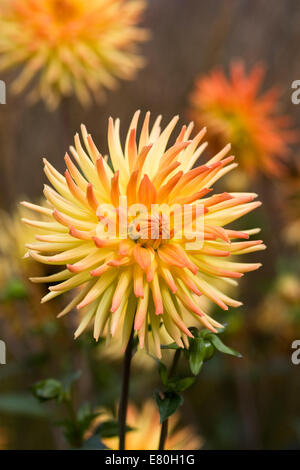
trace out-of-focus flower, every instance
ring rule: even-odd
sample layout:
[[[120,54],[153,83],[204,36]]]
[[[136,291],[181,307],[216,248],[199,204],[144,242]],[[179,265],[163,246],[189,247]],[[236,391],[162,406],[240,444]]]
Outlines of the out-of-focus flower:
[[[127,414],[127,424],[134,429],[126,434],[126,450],[153,450],[157,449],[159,441],[161,428],[158,410],[152,400],[147,400],[140,411],[133,404],[129,404]],[[193,428],[189,426],[182,428],[178,428],[179,415],[175,414],[170,417],[169,422],[169,434],[165,446],[165,450],[196,450],[201,448],[203,444],[202,438],[196,434]],[[118,450],[118,437],[111,438],[102,438],[102,442],[109,448],[113,450]],[[104,414],[95,422],[99,424],[107,419],[111,419],[112,417]],[[94,422],[93,427],[96,426]]]
[[[294,220],[289,222],[286,226],[284,232],[287,242],[291,244],[292,245],[300,245],[300,235],[299,237],[300,231],[300,218],[298,218]]]
[[[298,303],[300,300],[300,282],[299,277],[295,274],[291,273],[281,274],[276,284],[276,288],[279,294],[286,300],[291,303]]]
[[[240,166],[251,179],[258,171],[269,175],[281,176],[284,171],[282,160],[288,154],[288,144],[297,138],[296,133],[289,128],[290,124],[289,117],[277,114],[278,100],[279,93],[277,89],[273,88],[264,93],[259,93],[264,75],[264,67],[260,65],[255,66],[247,75],[243,62],[237,61],[230,66],[230,78],[226,77],[223,71],[219,69],[212,71],[210,75],[199,78],[191,95],[190,102],[190,115],[200,127],[205,123],[217,145],[224,144],[230,140],[234,154],[237,155]]]
[[[232,156],[226,156],[230,149],[228,145],[203,165],[192,168],[207,144],[199,145],[205,133],[205,128],[189,141],[193,125],[183,126],[174,144],[167,149],[167,144],[179,117],[174,118],[161,133],[158,117],[149,133],[149,112],[144,120],[139,139],[136,139],[139,112],[135,112],[123,150],[119,138],[119,120],[109,120],[108,143],[113,171],[98,151],[86,128],[82,126],[83,149],[79,135],[75,135],[75,147],[70,147],[76,165],[67,153],[65,160],[68,170],[62,175],[45,159],[45,174],[55,189],[46,186],[44,192],[51,209],[27,203],[22,203],[27,207],[48,217],[48,222],[42,223],[38,220],[27,220],[28,224],[48,230],[48,235],[37,235],[37,243],[27,245],[30,256],[41,263],[67,266],[58,273],[44,278],[33,278],[35,282],[57,282],[43,299],[43,303],[77,286],[83,286],[74,298],[59,315],[64,315],[74,308],[86,309],[74,337],[77,337],[93,322],[96,341],[103,333],[114,336],[118,329],[122,329],[123,345],[127,344],[132,327],[138,332],[140,347],[147,347],[151,334],[155,347],[155,354],[160,357],[160,330],[162,325],[173,340],[181,347],[188,347],[188,337],[193,336],[188,328],[192,321],[215,332],[222,326],[199,307],[198,299],[202,294],[226,311],[229,306],[236,307],[242,304],[228,296],[210,280],[234,283],[246,272],[257,269],[261,264],[234,262],[234,256],[265,249],[261,240],[248,241],[249,234],[258,233],[258,229],[238,231],[223,227],[261,205],[254,201],[256,193],[225,193],[210,195],[214,182],[235,167]]]
[[[281,338],[292,338],[295,334],[295,329],[299,327],[300,323],[300,312],[299,308],[300,296],[300,283],[298,275],[291,273],[287,273],[285,274],[281,274],[276,281],[273,288],[264,298],[261,304],[260,304],[254,317],[254,323],[257,329],[267,334]]]
[[[43,306],[40,305],[40,298],[44,291],[43,286],[34,285],[28,282],[28,275],[42,276],[46,274],[47,266],[38,263],[30,257],[26,256],[26,251],[25,244],[34,242],[37,231],[36,227],[26,226],[21,222],[21,217],[25,218],[29,216],[30,211],[24,207],[18,207],[11,215],[3,211],[0,214],[0,305],[1,303],[0,315],[10,326],[13,330],[14,334],[23,335],[25,329],[47,321],[53,313],[47,305]],[[27,314],[26,320],[21,318],[20,311]],[[39,219],[42,224],[43,222],[42,215]],[[43,230],[39,229],[41,235]]]
[[[36,229],[30,226],[24,226],[21,219],[29,216],[30,211],[24,207],[20,206],[10,215],[3,211],[0,214],[0,285],[3,286],[9,279],[28,276],[28,268],[32,270],[32,265],[33,259],[29,257],[23,259],[27,252],[25,244],[35,242]],[[40,272],[42,267],[35,263]]]
[[[136,26],[146,5],[143,0],[2,0],[0,8],[0,71],[20,65],[24,66],[15,82],[12,89],[18,93],[24,90],[32,81],[35,85],[30,96],[34,101],[42,97],[50,108],[55,108],[62,97],[74,93],[84,106],[89,103],[91,93],[97,98],[101,97],[103,88],[113,88],[116,84],[116,79],[131,79],[143,63],[136,50],[136,45],[147,37],[146,30]]]
[[[282,202],[282,210],[285,215],[286,219],[284,230],[284,236],[288,243],[300,246],[300,165],[299,161],[296,161],[296,168],[287,177],[283,179],[280,189],[284,197],[281,198]]]
[[[2,427],[1,429],[0,427],[0,450],[6,450],[8,447],[8,439],[6,430]]]

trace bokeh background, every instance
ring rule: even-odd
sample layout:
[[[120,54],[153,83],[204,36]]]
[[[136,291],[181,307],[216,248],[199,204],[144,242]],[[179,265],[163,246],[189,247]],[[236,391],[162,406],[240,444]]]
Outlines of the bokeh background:
[[[151,39],[140,47],[147,64],[132,81],[120,81],[117,91],[107,93],[105,102],[85,109],[72,97],[51,114],[41,102],[29,107],[23,95],[17,97],[10,93],[10,85],[16,72],[12,71],[0,76],[7,83],[7,104],[0,107],[0,202],[2,213],[0,236],[0,338],[7,342],[7,365],[0,365],[0,448],[17,449],[62,449],[67,447],[61,429],[56,425],[58,408],[38,403],[30,394],[30,386],[39,380],[50,377],[60,378],[79,370],[83,373],[73,386],[75,405],[89,400],[96,406],[114,407],[120,393],[120,358],[117,352],[108,353],[103,343],[95,344],[88,333],[75,343],[72,337],[76,316],[57,321],[55,315],[59,308],[59,300],[42,306],[39,300],[45,288],[32,285],[26,279],[40,268],[30,265],[20,270],[18,263],[24,232],[18,221],[17,204],[22,199],[39,200],[45,182],[41,159],[44,155],[59,171],[64,169],[63,156],[81,122],[85,123],[101,151],[107,152],[106,136],[108,116],[120,117],[124,131],[136,109],[163,115],[163,125],[176,114],[180,114],[180,124],[186,123],[189,98],[196,77],[206,74],[217,64],[227,72],[232,59],[241,58],[248,69],[258,62],[266,64],[265,89],[277,84],[282,92],[280,103],[282,112],[292,117],[295,129],[300,129],[300,107],[291,103],[291,83],[300,77],[299,45],[300,33],[300,9],[298,0],[275,2],[264,0],[211,0],[207,3],[196,0],[148,0],[143,23],[151,32]],[[262,237],[269,248],[255,255],[255,259],[264,265],[258,272],[249,273],[239,289],[239,297],[244,303],[243,307],[231,310],[220,318],[228,324],[223,340],[243,354],[243,359],[230,358],[217,355],[206,364],[195,385],[186,394],[181,413],[181,424],[188,427],[201,437],[205,449],[283,449],[300,447],[300,367],[291,363],[292,342],[300,337],[300,265],[299,260],[300,230],[288,238],[286,229],[300,214],[292,190],[299,180],[296,170],[299,149],[294,143],[289,157],[286,176],[282,179],[268,178],[258,175],[252,183],[250,190],[258,192],[264,205],[247,218],[250,226],[262,226]],[[134,359],[131,398],[138,404],[143,404],[159,381],[155,366],[145,356]]]

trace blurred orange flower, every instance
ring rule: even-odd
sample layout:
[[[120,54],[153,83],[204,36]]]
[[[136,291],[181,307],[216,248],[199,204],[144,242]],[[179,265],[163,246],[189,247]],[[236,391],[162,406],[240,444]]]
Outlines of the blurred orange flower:
[[[288,154],[288,144],[297,139],[296,132],[289,129],[290,123],[289,117],[277,114],[279,92],[275,87],[264,93],[259,93],[265,73],[263,65],[255,65],[247,75],[244,64],[240,61],[235,61],[230,68],[230,75],[229,79],[221,69],[216,69],[207,76],[201,77],[197,80],[190,98],[190,115],[201,128],[204,123],[208,126],[211,137],[215,139],[217,145],[231,141],[233,152],[237,156],[239,165],[251,178],[258,172],[262,172],[268,175],[279,177],[285,170],[281,160]]]
[[[159,441],[161,429],[159,413],[154,403],[150,400],[146,401],[141,410],[139,410],[132,404],[128,405],[127,416],[127,424],[134,429],[126,434],[126,450],[153,450],[157,449]],[[165,450],[196,450],[201,448],[203,444],[202,438],[195,433],[194,429],[190,426],[178,429],[179,414],[171,416],[169,420],[169,436],[166,441]],[[113,450],[118,450],[118,437],[104,438],[102,440],[107,447]],[[106,418],[112,418],[101,414],[98,424]]]
[[[24,90],[34,80],[34,87],[30,96],[34,101],[42,97],[50,108],[55,108],[62,97],[75,93],[82,104],[89,104],[91,93],[97,98],[101,97],[102,87],[113,88],[116,83],[116,78],[131,79],[137,69],[141,67],[143,62],[136,52],[136,44],[147,37],[146,31],[136,25],[145,7],[145,0],[2,0],[0,8],[0,71],[19,65],[24,66],[13,86],[13,90],[18,93]],[[38,75],[38,80],[33,79]]]

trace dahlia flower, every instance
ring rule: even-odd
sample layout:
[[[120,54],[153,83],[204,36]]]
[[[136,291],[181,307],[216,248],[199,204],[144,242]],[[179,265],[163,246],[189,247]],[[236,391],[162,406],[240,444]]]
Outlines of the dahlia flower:
[[[158,366],[152,357],[155,353],[155,346],[152,335],[148,335],[147,346],[147,350],[138,347],[134,356],[132,366],[137,369],[149,370]],[[122,325],[120,322],[120,328],[117,329],[114,337],[110,338],[109,347],[105,344],[97,350],[101,359],[106,358],[110,361],[119,361],[123,359],[124,353],[122,346]],[[207,314],[211,314],[214,305],[206,296],[202,295],[197,297],[197,304],[199,308]],[[223,293],[227,295],[231,293],[234,289],[234,286],[230,285],[226,282],[210,278],[210,282],[216,287],[221,288]],[[173,339],[168,333],[163,323],[160,328],[160,340],[162,344],[168,344],[172,343]],[[183,313],[183,317],[187,322],[190,327],[199,327],[199,322],[198,318],[194,318],[184,312]],[[172,362],[174,351],[172,350],[164,350],[164,363],[168,364]],[[82,315],[84,315],[84,308]]]
[[[296,133],[289,129],[290,122],[288,117],[277,114],[279,92],[275,87],[264,93],[259,93],[265,73],[264,67],[260,65],[254,66],[250,72],[246,74],[244,64],[238,61],[233,63],[230,68],[230,75],[228,79],[222,70],[216,69],[208,75],[198,79],[190,98],[190,115],[200,127],[204,124],[209,127],[210,137],[214,139],[217,146],[224,144],[230,141],[234,152],[238,157],[241,168],[246,171],[248,176],[253,177],[258,171],[273,176],[280,176],[285,169],[282,161],[288,152],[288,143],[296,140]]]
[[[134,429],[126,434],[126,450],[153,450],[157,449],[160,436],[161,429],[159,413],[155,405],[151,400],[147,400],[139,411],[133,404],[129,404],[127,414],[127,424]],[[203,444],[202,438],[196,434],[193,428],[189,426],[178,429],[179,415],[177,414],[169,417],[169,427],[170,431],[165,446],[165,450],[196,450],[201,448]],[[113,450],[118,450],[118,437],[102,438],[102,442],[109,448]],[[113,419],[110,415],[101,414],[98,420],[93,424],[93,429],[107,419]]]
[[[143,0],[3,0],[0,7],[0,71],[20,65],[24,66],[12,88],[16,93],[22,92],[32,81],[34,85],[30,98],[36,100],[42,97],[50,108],[55,108],[62,97],[74,93],[83,105],[88,104],[92,93],[96,98],[101,97],[103,88],[113,88],[118,78],[131,79],[143,62],[136,52],[136,44],[147,38],[147,32],[136,25],[146,4]]]
[[[80,324],[75,334],[76,338],[93,322],[96,341],[105,332],[106,336],[114,335],[121,328],[125,346],[133,326],[139,337],[140,347],[147,347],[151,335],[156,355],[160,358],[160,330],[162,325],[179,347],[188,347],[188,337],[193,336],[188,328],[193,321],[214,332],[222,326],[199,307],[198,297],[205,296],[224,310],[242,305],[215,286],[214,281],[220,279],[233,283],[247,272],[257,269],[261,264],[233,261],[234,256],[265,249],[261,240],[248,241],[249,236],[260,230],[235,230],[223,227],[259,206],[254,193],[225,193],[210,195],[213,184],[236,166],[233,156],[227,156],[231,145],[226,146],[206,163],[192,168],[206,147],[206,143],[200,143],[207,130],[203,129],[190,140],[193,124],[183,126],[174,143],[167,148],[170,137],[179,117],[174,117],[164,130],[160,130],[160,116],[149,131],[149,113],[147,113],[137,140],[139,110],[133,116],[123,149],[119,138],[120,122],[109,118],[108,143],[111,166],[103,159],[86,127],[82,126],[82,144],[79,134],[75,135],[75,145],[70,147],[73,160],[69,154],[65,155],[66,170],[63,176],[46,159],[44,170],[53,188],[45,185],[44,194],[49,204],[47,208],[24,202],[25,206],[48,218],[48,222],[26,219],[29,225],[48,231],[48,235],[36,235],[36,243],[28,244],[29,255],[39,262],[64,267],[55,275],[31,279],[35,282],[55,283],[42,301],[47,301],[79,286],[83,286],[72,300],[58,316],[65,315],[74,308],[84,309]]]

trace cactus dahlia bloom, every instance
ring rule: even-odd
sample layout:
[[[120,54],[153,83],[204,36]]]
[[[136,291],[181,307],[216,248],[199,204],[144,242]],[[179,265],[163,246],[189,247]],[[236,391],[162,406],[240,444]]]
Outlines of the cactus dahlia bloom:
[[[142,370],[151,370],[157,366],[156,362],[155,362],[150,354],[155,353],[155,346],[152,335],[148,335],[147,344],[147,350],[138,348],[137,352],[134,356],[134,360],[132,365],[135,369]],[[105,343],[98,349],[101,359],[105,358],[111,361],[120,361],[122,358],[124,353],[122,349],[122,328],[118,328],[113,338],[110,339],[108,348]],[[213,304],[209,299],[202,295],[203,296],[198,296],[197,300],[199,308],[209,314],[213,308]],[[170,344],[173,340],[162,325],[160,329],[160,340],[162,344]],[[174,352],[171,350],[164,350],[164,363],[168,364],[172,361]],[[199,319],[190,317],[189,315],[188,320],[189,327],[199,327]],[[223,291],[227,294],[233,287],[221,281]]]
[[[161,429],[159,413],[155,405],[151,400],[147,400],[140,411],[133,404],[129,404],[127,414],[127,424],[134,429],[126,434],[126,450],[153,450],[157,449],[160,436]],[[179,414],[177,413],[169,418],[169,426],[170,432],[165,445],[165,450],[196,450],[201,448],[203,444],[203,439],[195,433],[194,429],[190,426],[183,427],[178,429]],[[118,450],[118,437],[102,438],[102,442],[109,448],[113,450]],[[91,431],[104,421],[114,417],[104,413],[94,422]]]
[[[23,69],[13,85],[13,90],[18,93],[24,90],[32,80],[36,81],[30,98],[34,100],[42,97],[50,108],[55,108],[62,97],[75,93],[82,104],[89,104],[91,93],[100,98],[103,87],[112,88],[116,85],[116,78],[129,79],[133,77],[136,70],[143,64],[136,52],[136,44],[147,37],[145,30],[136,26],[145,7],[145,0],[2,0],[0,8],[0,71],[22,64]]]
[[[149,336],[153,339],[156,354],[160,357],[160,330],[161,324],[180,347],[187,347],[191,318],[212,331],[222,326],[200,308],[198,298],[204,295],[224,310],[241,305],[215,286],[214,279],[235,282],[246,272],[257,269],[261,264],[237,262],[233,260],[234,256],[266,248],[260,240],[248,241],[249,235],[258,231],[239,231],[223,227],[259,206],[253,193],[224,193],[211,195],[213,184],[221,177],[236,166],[232,156],[227,156],[230,146],[224,148],[207,162],[192,168],[206,146],[206,142],[199,145],[205,133],[205,128],[190,140],[193,124],[183,126],[174,143],[168,147],[169,138],[179,118],[175,116],[162,132],[159,117],[149,131],[149,113],[147,113],[138,137],[137,129],[139,112],[135,112],[130,125],[125,144],[122,148],[119,136],[120,121],[109,119],[108,144],[112,168],[99,152],[86,128],[82,126],[82,143],[79,135],[75,135],[75,145],[70,147],[71,156],[66,153],[65,160],[67,168],[63,176],[45,159],[45,173],[53,187],[45,186],[44,193],[49,204],[48,209],[24,202],[27,207],[48,217],[48,222],[26,219],[27,224],[49,231],[47,235],[38,235],[36,243],[27,245],[30,256],[42,263],[63,266],[59,273],[43,278],[36,278],[32,281],[54,283],[43,302],[79,286],[83,286],[59,316],[69,313],[74,307],[84,312],[75,337],[81,334],[90,323],[94,323],[94,336],[96,341],[105,330],[107,335],[113,335],[121,327],[125,345],[133,325],[139,336],[140,345],[147,348]],[[178,214],[188,221],[180,228]],[[126,197],[127,207],[123,202]]]
[[[240,166],[250,177],[261,171],[272,176],[280,176],[284,170],[282,160],[288,152],[287,143],[296,140],[296,134],[289,129],[289,117],[276,114],[278,103],[278,91],[274,87],[264,94],[259,94],[264,74],[264,67],[256,65],[247,75],[242,62],[234,62],[230,68],[230,78],[226,77],[223,71],[216,69],[210,75],[198,78],[190,98],[190,115],[200,127],[205,123],[209,129],[210,135],[219,146],[231,141],[233,151],[238,156]]]

